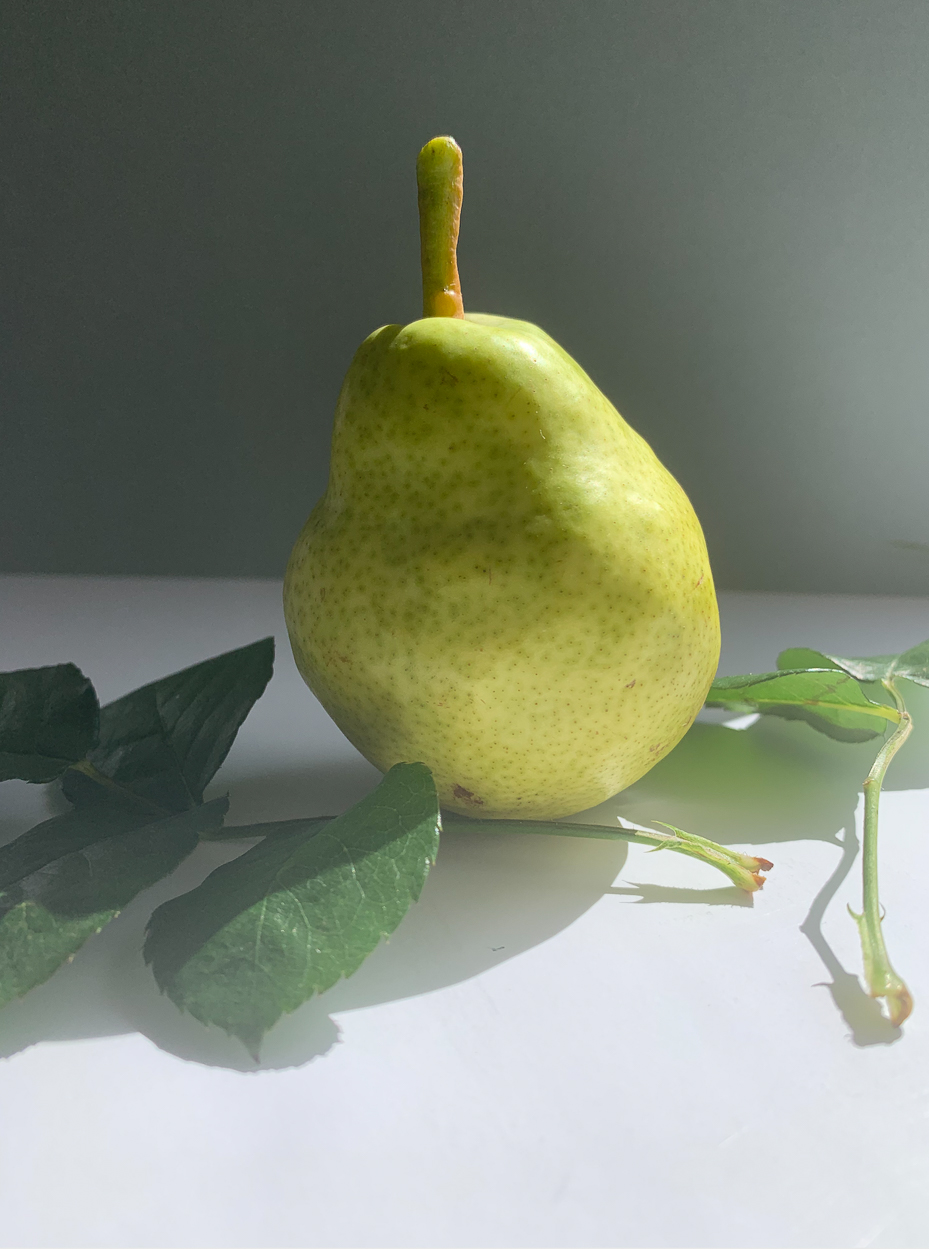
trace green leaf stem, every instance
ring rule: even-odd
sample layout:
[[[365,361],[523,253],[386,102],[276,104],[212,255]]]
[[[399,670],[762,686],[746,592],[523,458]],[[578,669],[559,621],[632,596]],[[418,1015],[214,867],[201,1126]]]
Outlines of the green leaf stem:
[[[884,999],[889,1018],[898,1027],[911,1013],[913,1001],[907,985],[892,966],[883,937],[883,915],[878,888],[878,826],[880,794],[888,766],[911,732],[912,720],[896,682],[901,678],[929,687],[929,641],[925,641],[900,654],[848,659],[805,647],[787,649],[778,656],[779,673],[716,679],[707,698],[707,706],[764,712],[791,718],[802,718],[821,731],[844,741],[860,741],[880,735],[890,724],[894,730],[882,746],[864,783],[864,830],[862,844],[862,913],[851,912],[859,930],[866,982],[872,997]],[[858,684],[878,685],[894,705],[873,702]]]
[[[455,814],[442,816],[446,827],[452,830],[485,833],[522,833],[630,841],[649,845],[653,851],[668,849],[703,862],[720,870],[739,887],[751,893],[763,887],[765,878],[762,873],[772,870],[773,864],[766,859],[745,855],[714,842],[659,821],[668,832],[645,829],[611,828],[600,825],[565,822],[547,822],[515,819],[483,820]]]

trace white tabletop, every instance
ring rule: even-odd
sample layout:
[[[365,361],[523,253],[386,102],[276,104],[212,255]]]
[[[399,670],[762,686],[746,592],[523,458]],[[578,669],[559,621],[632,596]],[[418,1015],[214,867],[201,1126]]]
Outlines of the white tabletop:
[[[892,767],[882,811],[882,887],[889,951],[917,1001],[902,1035],[881,1019],[856,979],[861,953],[845,903],[857,903],[861,784],[875,748],[835,744],[802,724],[766,721],[743,731],[705,722],[640,784],[595,811],[599,821],[663,819],[696,833],[756,849],[776,863],[766,888],[750,902],[705,865],[600,840],[447,834],[420,904],[356,975],[282,1021],[267,1037],[257,1070],[239,1043],[197,1023],[160,996],[139,955],[141,932],[153,905],[192,886],[233,849],[203,846],[171,879],[144,894],[47,984],[0,1012],[0,1245],[7,1247],[614,1246],[885,1246],[924,1249],[929,1239],[929,690],[912,694],[918,730]],[[6,577],[0,580],[0,669],[76,661],[106,699],[211,655],[274,632],[279,643],[275,678],[246,723],[211,792],[232,794],[231,823],[343,811],[379,779],[343,738],[298,679],[288,651],[275,582]],[[900,651],[929,636],[929,599],[723,594],[724,672],[769,670],[782,647],[804,644],[848,655]],[[50,791],[11,781],[0,790],[0,839],[8,840],[54,809]]]

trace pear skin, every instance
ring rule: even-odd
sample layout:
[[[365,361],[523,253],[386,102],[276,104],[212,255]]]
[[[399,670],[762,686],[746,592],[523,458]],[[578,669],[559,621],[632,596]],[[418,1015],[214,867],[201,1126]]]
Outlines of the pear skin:
[[[361,345],[345,378],[336,411],[328,489],[297,539],[285,577],[285,616],[296,661],[303,678],[349,740],[382,772],[399,762],[423,762],[431,768],[444,808],[482,818],[558,818],[592,807],[631,784],[668,753],[692,724],[717,669],[720,637],[716,597],[702,529],[684,491],[573,359],[537,326],[505,317],[439,315],[379,329]]]

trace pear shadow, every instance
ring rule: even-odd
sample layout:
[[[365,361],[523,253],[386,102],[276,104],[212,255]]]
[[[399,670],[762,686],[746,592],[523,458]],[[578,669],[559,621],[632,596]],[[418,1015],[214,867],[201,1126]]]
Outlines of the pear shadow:
[[[837,742],[803,723],[764,716],[747,729],[735,729],[701,720],[695,723],[676,748],[635,784],[586,814],[604,823],[620,818],[639,823],[663,820],[722,843],[767,844],[801,839],[826,841],[840,846],[839,832],[852,823],[861,788],[880,747],[881,738],[858,744]],[[883,788],[890,791],[926,788],[929,775],[929,689],[906,683],[905,698],[915,722],[912,735],[889,769]]]
[[[280,1021],[264,1040],[261,1063],[254,1064],[238,1041],[185,1015],[160,993],[140,954],[145,925],[155,905],[194,887],[213,869],[243,851],[251,842],[203,843],[174,874],[140,896],[50,980],[0,1012],[0,1056],[10,1056],[33,1044],[139,1032],[160,1048],[186,1060],[246,1072],[292,1068],[324,1056],[339,1042],[339,1030],[331,1015],[423,994],[469,979],[559,934],[608,892],[627,897],[630,903],[752,905],[752,899],[733,887],[700,889],[614,884],[627,856],[626,843],[542,835],[457,832],[444,831],[440,853],[421,897],[388,942],[383,943],[352,976]],[[617,817],[642,824],[663,820],[725,844],[769,844],[800,839],[826,841],[843,849],[840,863],[818,894],[802,929],[833,978],[829,990],[857,1045],[887,1044],[900,1035],[837,959],[821,932],[822,915],[855,860],[854,815],[861,783],[873,761],[878,744],[850,745],[831,741],[802,724],[765,719],[742,731],[710,723],[696,723],[677,748],[634,786],[577,818],[615,828]],[[230,790],[232,824],[342,811],[372,790],[380,775],[361,758],[317,762],[309,767],[238,774],[228,768],[208,796]],[[923,788],[927,771],[926,734],[916,730],[885,788]]]
[[[327,1053],[340,1038],[331,1014],[415,996],[466,980],[550,938],[575,921],[606,892],[625,863],[626,843],[518,834],[468,834],[445,831],[439,856],[420,898],[395,933],[370,956],[356,974],[282,1019],[265,1039],[259,1064],[255,1064],[239,1041],[186,1015],[161,995],[140,954],[147,918],[159,903],[195,887],[213,869],[244,851],[253,842],[201,844],[173,875],[139,896],[119,917],[89,941],[70,965],[0,1013],[0,1056],[9,1056],[41,1041],[62,1041],[139,1032],[163,1049],[189,1061],[246,1072],[296,1067]]]
[[[837,841],[837,833],[854,814],[860,787],[878,748],[834,742],[804,725],[780,722],[770,718],[742,730],[696,722],[677,748],[634,785],[589,812],[601,821],[621,819],[644,824],[662,820],[723,844],[770,844],[798,840]]]
[[[327,760],[314,760],[302,766],[261,771],[224,769],[205,795],[207,799],[228,793],[231,805],[225,824],[232,825],[301,818],[309,814],[341,814],[375,788],[383,775],[361,756],[350,757],[340,756]]]
[[[732,729],[719,724],[697,722],[674,751],[632,787],[590,812],[601,820],[607,814],[644,825],[661,819],[724,844],[768,844],[797,840],[818,840],[838,846],[842,852],[839,862],[814,899],[800,928],[832,979],[824,983],[856,1047],[893,1044],[904,1033],[883,1014],[879,1002],[866,993],[858,976],[845,970],[826,939],[821,928],[827,908],[854,865],[860,848],[854,822],[861,786],[877,754],[881,738],[859,744],[839,743],[804,725],[764,717],[747,729]],[[929,768],[929,690],[907,683],[906,702],[914,717],[914,732],[883,782],[885,790],[925,789]],[[651,896],[639,896],[642,901],[659,900],[648,885]]]

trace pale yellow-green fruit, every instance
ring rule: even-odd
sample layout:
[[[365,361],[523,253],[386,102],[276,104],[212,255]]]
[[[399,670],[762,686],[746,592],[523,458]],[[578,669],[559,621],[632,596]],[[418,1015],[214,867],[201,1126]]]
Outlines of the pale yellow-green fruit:
[[[401,761],[428,764],[445,808],[479,817],[558,818],[595,805],[634,782],[678,743],[698,712],[716,670],[719,650],[718,611],[703,533],[684,491],[575,362],[534,324],[473,314],[465,319],[441,316],[380,328],[363,343],[349,369],[336,410],[329,485],[293,549],[285,579],[285,613],[296,662],[305,680],[349,740],[382,771]]]

